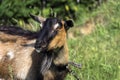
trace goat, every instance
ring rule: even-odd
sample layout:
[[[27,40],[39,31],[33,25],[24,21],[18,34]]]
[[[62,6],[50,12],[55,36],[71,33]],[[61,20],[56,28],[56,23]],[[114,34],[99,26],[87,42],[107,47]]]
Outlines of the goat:
[[[7,27],[1,26],[0,29],[0,79],[11,80],[64,80],[64,79],[68,72],[68,70],[66,67],[68,63],[68,57],[69,57],[67,44],[66,39],[67,30],[71,27],[73,26],[73,24],[72,20],[70,20],[64,21],[57,18],[51,18],[53,17],[47,18],[42,18],[37,16],[31,15],[32,18],[42,24],[40,31],[34,32],[33,32],[26,30],[21,29],[23,28],[13,27],[11,26]]]

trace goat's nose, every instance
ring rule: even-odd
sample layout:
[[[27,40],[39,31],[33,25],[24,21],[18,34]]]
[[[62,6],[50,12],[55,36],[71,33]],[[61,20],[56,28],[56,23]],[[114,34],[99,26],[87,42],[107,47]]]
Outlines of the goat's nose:
[[[35,48],[37,52],[39,52],[47,46],[46,42],[44,40],[42,41],[36,41]]]
[[[41,42],[36,41],[35,46],[35,51],[39,53],[41,52]]]
[[[40,41],[36,41],[35,46],[36,49],[41,47],[40,44],[41,42]]]

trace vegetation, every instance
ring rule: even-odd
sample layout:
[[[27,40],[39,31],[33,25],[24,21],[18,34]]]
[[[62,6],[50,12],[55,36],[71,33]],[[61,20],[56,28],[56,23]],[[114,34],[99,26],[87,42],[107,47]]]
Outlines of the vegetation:
[[[107,2],[101,2],[104,3],[99,5],[101,6],[96,6],[100,4],[96,2],[98,0],[81,0],[78,2],[76,2],[80,0],[53,0],[54,1],[46,0],[42,0],[47,2],[39,2],[39,0],[22,0],[24,1],[19,0],[13,1],[15,0],[1,0],[0,5],[0,24],[8,24],[17,25],[21,26],[25,28],[28,26],[27,28],[29,28],[33,30],[37,30],[38,27],[34,27],[39,25],[38,24],[31,20],[29,16],[29,13],[45,16],[53,16],[53,14],[54,14],[60,18],[68,19],[70,18],[74,19],[75,23],[75,27],[71,29],[72,30],[68,32],[72,34],[72,38],[68,35],[68,41],[70,56],[70,60],[82,64],[82,68],[78,69],[72,66],[72,70],[74,70],[77,76],[82,80],[120,80],[120,29],[120,17],[119,19],[120,13],[120,1],[118,0],[101,0]],[[89,26],[94,24],[93,31],[90,33],[86,35],[86,34],[81,33],[81,28],[83,28],[87,21],[94,22],[89,25]],[[65,80],[75,80],[75,79],[70,73]],[[59,7],[58,5],[59,2]]]
[[[77,69],[73,67],[73,69],[77,74],[77,76],[79,76],[81,80],[120,80],[120,48],[119,50],[120,46],[120,18],[118,17],[120,14],[120,2],[116,0],[117,1],[111,0],[110,1],[104,4],[92,13],[90,14],[89,18],[94,18],[95,26],[96,26],[94,32],[90,34],[85,36],[86,35],[81,35],[80,30],[78,33],[78,28],[70,31],[74,34],[74,40],[73,38],[68,40],[70,52],[70,60],[77,62],[82,64],[82,68],[81,69]],[[75,80],[75,78],[70,75],[65,79],[68,80]],[[101,16],[97,18],[102,18],[102,22],[95,19],[96,17],[94,16],[98,15]],[[76,28],[75,26],[74,28]],[[76,32],[77,31],[77,34]]]
[[[1,19],[0,23],[5,24],[12,24],[17,25],[15,24],[22,26],[24,26],[20,24],[24,21],[25,23],[29,23],[30,16],[29,15],[29,14],[33,14],[45,16],[45,17],[48,16],[56,16],[63,19],[63,18],[66,19],[70,18],[77,19],[77,15],[82,14],[80,12],[84,13],[89,10],[93,10],[92,9],[97,7],[97,3],[98,4],[100,5],[101,3],[96,0],[88,0],[90,1],[84,0],[59,0],[61,1],[57,0],[51,0],[53,1],[47,0],[0,0],[0,11],[1,11],[0,15],[0,19]],[[105,0],[101,0],[103,1]],[[79,15],[81,16],[83,15]]]

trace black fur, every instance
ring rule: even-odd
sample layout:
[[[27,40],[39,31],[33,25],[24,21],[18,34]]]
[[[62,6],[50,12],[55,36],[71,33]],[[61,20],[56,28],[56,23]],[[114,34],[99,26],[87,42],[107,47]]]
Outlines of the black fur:
[[[38,34],[37,32],[33,32],[28,30],[25,30],[19,27],[15,26],[6,26],[2,25],[1,27],[0,25],[0,31],[5,33],[8,34],[21,36],[25,37],[29,39],[33,39],[38,37],[37,33]]]
[[[41,47],[42,51],[45,50],[46,50],[47,46],[52,39],[57,35],[57,30],[54,30],[53,27],[56,23],[60,23],[60,20],[56,18],[47,18],[45,22],[43,23],[43,27],[38,34],[39,36],[36,41],[35,46],[36,49],[40,49]],[[43,48],[43,46],[44,46],[44,47]]]
[[[43,53],[43,59],[41,64],[40,73],[43,75],[48,69],[49,71],[49,69],[51,66],[54,56],[53,52],[52,54],[48,52],[45,53]]]

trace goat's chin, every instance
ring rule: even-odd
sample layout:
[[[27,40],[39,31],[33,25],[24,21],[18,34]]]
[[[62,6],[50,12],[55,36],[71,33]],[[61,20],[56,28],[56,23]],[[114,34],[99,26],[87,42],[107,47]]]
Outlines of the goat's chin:
[[[36,52],[38,53],[42,52],[41,51],[40,47],[39,49],[35,49]]]

